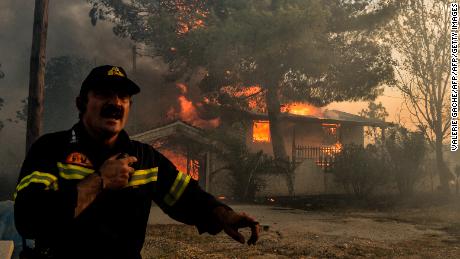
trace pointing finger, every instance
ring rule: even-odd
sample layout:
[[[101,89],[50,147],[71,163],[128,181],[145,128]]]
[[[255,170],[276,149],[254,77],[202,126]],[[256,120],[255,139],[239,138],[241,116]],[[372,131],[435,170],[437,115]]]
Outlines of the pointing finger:
[[[228,227],[224,229],[227,234],[235,240],[239,242],[240,243],[244,244],[245,243],[245,239],[243,235],[241,234],[236,230],[232,228]]]
[[[247,243],[249,244],[247,245],[255,245],[258,239],[259,239],[260,226],[258,223],[252,226],[251,227],[251,235]]]
[[[253,218],[244,213],[240,213],[240,217],[237,223],[238,227],[238,228],[249,227],[256,226],[254,225],[259,224],[259,222],[258,222]]]

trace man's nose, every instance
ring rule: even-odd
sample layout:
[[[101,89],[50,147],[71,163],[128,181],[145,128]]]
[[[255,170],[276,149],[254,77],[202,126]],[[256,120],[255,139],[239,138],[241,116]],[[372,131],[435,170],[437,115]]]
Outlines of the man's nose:
[[[123,103],[123,99],[121,98],[116,94],[111,94],[113,95],[110,95],[109,99],[109,103],[117,105],[120,105],[120,107]]]

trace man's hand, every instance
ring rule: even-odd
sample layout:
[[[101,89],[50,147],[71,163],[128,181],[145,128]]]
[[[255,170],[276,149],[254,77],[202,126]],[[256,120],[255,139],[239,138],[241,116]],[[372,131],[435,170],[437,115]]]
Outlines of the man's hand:
[[[99,170],[102,180],[103,185],[103,189],[119,189],[125,187],[128,183],[130,175],[134,172],[134,168],[130,166],[133,163],[137,162],[137,158],[133,156],[120,156],[123,154],[116,154],[105,161],[101,166]]]
[[[249,245],[255,245],[259,237],[260,225],[256,220],[245,213],[237,213],[231,210],[226,209],[225,207],[220,206],[215,208],[213,212],[217,217],[221,223],[226,234],[233,238],[235,240],[243,244],[245,243],[245,239],[243,235],[237,230],[240,228],[244,228],[249,227],[251,230],[251,235],[247,243]]]

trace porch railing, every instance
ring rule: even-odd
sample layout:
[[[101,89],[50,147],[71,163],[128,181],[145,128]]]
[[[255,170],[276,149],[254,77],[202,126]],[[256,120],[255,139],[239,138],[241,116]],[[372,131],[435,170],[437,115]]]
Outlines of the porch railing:
[[[330,168],[330,167],[334,161],[336,155],[341,151],[341,147],[327,146],[308,146],[296,145],[293,151],[292,157],[292,161],[297,165],[307,159],[310,159],[314,161],[317,166],[321,167],[326,173]]]

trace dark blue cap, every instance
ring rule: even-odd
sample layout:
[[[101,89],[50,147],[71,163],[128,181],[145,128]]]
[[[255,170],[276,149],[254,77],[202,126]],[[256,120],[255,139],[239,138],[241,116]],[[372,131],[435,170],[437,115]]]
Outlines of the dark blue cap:
[[[80,91],[80,96],[86,95],[90,90],[95,89],[112,89],[116,91],[125,91],[130,95],[134,95],[140,92],[140,89],[138,85],[128,78],[126,72],[122,67],[109,65],[103,65],[93,69],[82,83]]]

